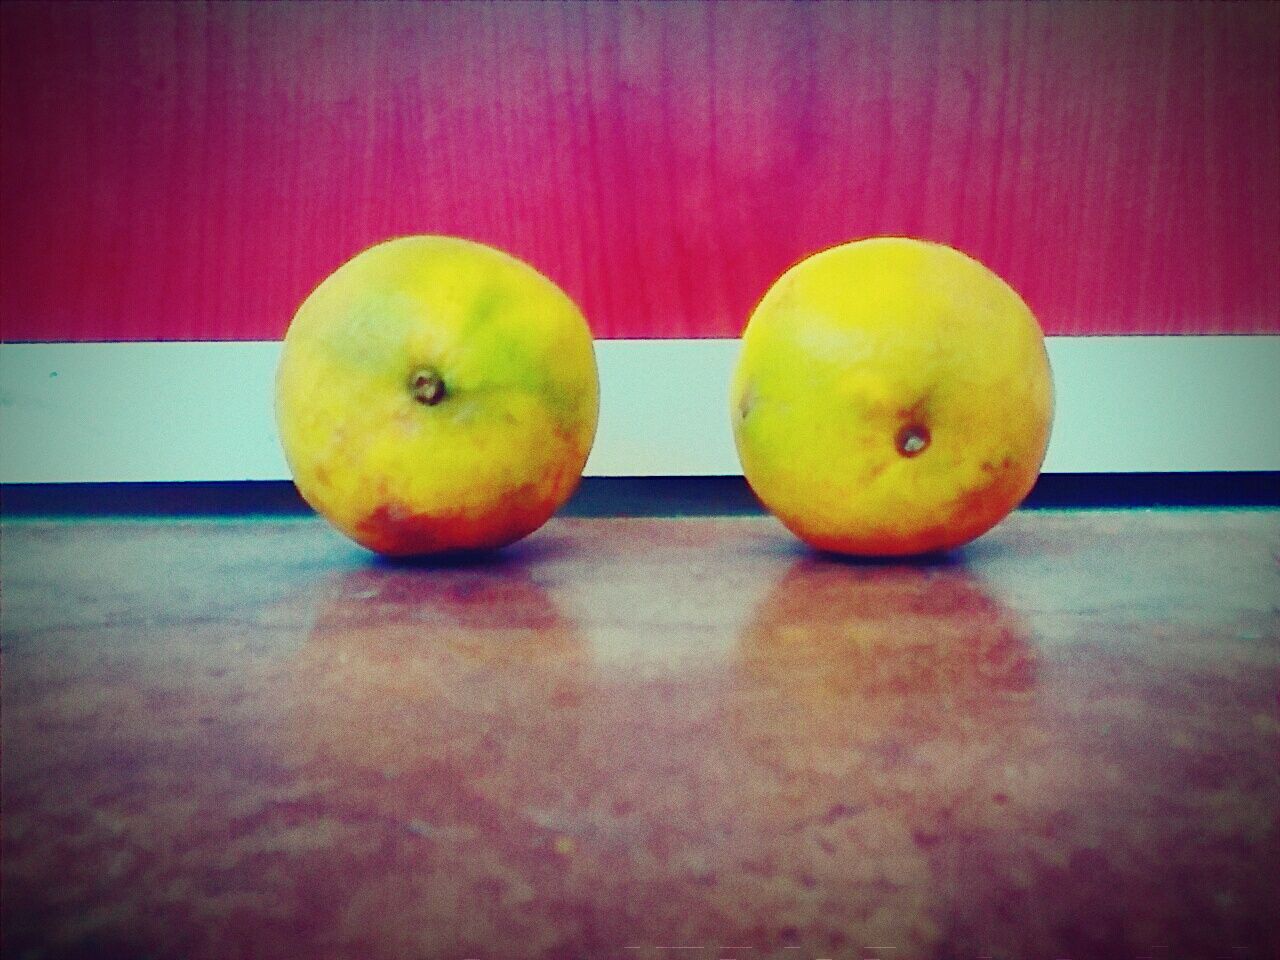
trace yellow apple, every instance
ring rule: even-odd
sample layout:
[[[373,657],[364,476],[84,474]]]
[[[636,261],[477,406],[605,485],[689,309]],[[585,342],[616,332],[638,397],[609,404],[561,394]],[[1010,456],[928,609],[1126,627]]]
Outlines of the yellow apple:
[[[340,531],[374,552],[400,556],[501,547],[535,531],[569,498],[579,481],[596,433],[599,389],[592,337],[582,313],[559,287],[524,262],[486,245],[446,236],[412,236],[387,241],[362,252],[325,279],[300,307],[285,336],[276,382],[276,417],[284,453],[301,496]]]
[[[792,267],[771,287],[748,320],[730,394],[732,427],[745,476],[761,501],[796,535],[819,549],[858,555],[906,555],[954,548],[986,532],[1022,501],[1035,483],[1046,453],[1053,412],[1052,378],[1041,329],[1030,309],[1010,287],[983,265],[946,245],[883,236],[824,250]]]

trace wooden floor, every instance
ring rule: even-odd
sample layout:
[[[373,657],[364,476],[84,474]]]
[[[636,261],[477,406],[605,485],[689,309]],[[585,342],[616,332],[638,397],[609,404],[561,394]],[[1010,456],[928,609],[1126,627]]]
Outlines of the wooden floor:
[[[414,567],[376,562],[313,519],[6,523],[3,527],[3,929],[5,957],[256,958],[912,958],[1275,957],[1280,938],[1275,899],[1280,799],[1280,511],[1023,511],[957,557],[912,566],[847,563],[803,551],[770,518],[562,520],[489,562]]]

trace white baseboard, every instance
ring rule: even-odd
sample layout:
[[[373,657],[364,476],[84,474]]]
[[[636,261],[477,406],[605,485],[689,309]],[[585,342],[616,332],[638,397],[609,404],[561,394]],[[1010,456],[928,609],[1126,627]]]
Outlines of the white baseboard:
[[[288,479],[273,423],[271,392],[280,345],[276,342],[146,342],[0,345],[0,483]],[[1059,473],[1226,471],[1280,470],[1280,336],[1050,337],[1049,350],[1057,391],[1056,419],[1045,471]],[[616,340],[597,343],[602,389],[601,427],[585,473],[596,476],[729,475],[740,473],[730,431],[726,397],[728,378],[738,350],[738,340]]]

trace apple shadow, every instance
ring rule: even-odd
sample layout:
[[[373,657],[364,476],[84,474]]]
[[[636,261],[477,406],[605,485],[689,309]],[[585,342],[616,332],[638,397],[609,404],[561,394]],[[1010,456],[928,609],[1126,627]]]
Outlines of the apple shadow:
[[[479,568],[498,570],[516,568],[565,556],[567,548],[563,538],[536,534],[502,547],[473,550],[452,550],[435,554],[396,556],[389,556],[372,553],[367,554],[367,566],[375,569],[398,570],[454,570]]]
[[[952,569],[970,567],[993,560],[1008,552],[1008,548],[997,539],[990,539],[985,536],[955,548],[910,555],[854,555],[816,548],[796,539],[788,545],[783,554],[795,561],[813,560],[853,568],[885,569],[894,567],[917,569]]]
[[[798,556],[811,558],[848,567],[884,568],[891,567],[930,568],[948,568],[964,566],[968,559],[965,546],[949,550],[907,555],[871,555],[865,556],[844,554],[833,551],[810,547],[802,544],[796,552]]]

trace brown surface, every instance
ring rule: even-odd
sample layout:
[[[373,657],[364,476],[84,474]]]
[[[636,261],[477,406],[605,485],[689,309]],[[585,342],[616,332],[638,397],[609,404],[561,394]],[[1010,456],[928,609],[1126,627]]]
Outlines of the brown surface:
[[[1277,861],[1280,514],[1275,511],[1020,513],[952,561],[930,565],[855,565],[805,553],[771,519],[558,521],[493,562],[444,568],[379,564],[314,521],[8,523],[3,529],[3,916],[6,956],[257,957],[885,957],[1269,957],[1278,945],[1272,869]]]

